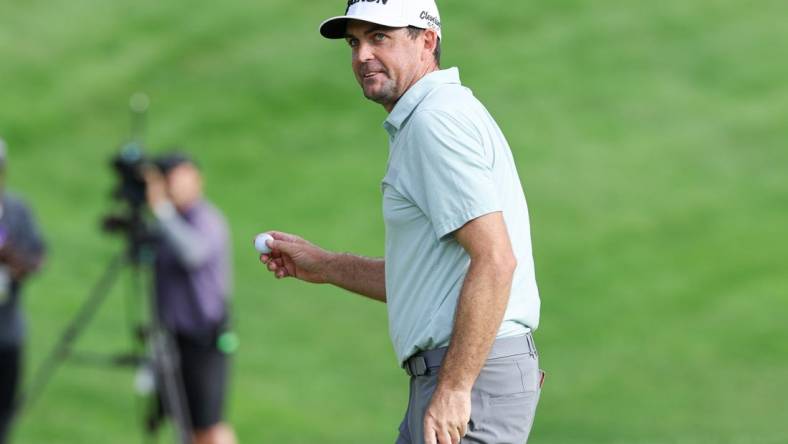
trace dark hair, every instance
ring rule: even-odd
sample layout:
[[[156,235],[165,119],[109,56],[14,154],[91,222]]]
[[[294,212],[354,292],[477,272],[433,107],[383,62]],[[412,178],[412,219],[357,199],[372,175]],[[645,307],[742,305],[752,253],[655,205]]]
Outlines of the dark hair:
[[[408,34],[411,39],[415,39],[423,33],[424,29],[410,25],[406,28],[408,33]],[[436,63],[440,68],[441,48],[440,38],[437,38],[436,46],[433,52],[433,55]]]
[[[154,162],[161,172],[166,175],[176,167],[183,164],[188,164],[192,165],[196,168],[199,168],[196,162],[187,154],[179,150],[173,150],[157,157]]]

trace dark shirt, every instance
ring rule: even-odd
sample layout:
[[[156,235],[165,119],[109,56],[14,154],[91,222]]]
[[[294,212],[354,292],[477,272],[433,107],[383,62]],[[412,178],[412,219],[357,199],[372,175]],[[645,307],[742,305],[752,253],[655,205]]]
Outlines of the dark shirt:
[[[231,278],[229,230],[223,217],[216,208],[202,200],[183,214],[178,213],[170,206],[167,211],[156,211],[162,239],[158,246],[155,267],[155,284],[159,317],[165,328],[175,333],[193,336],[202,336],[213,333],[226,317],[226,302],[230,294]]]
[[[43,255],[45,247],[34,217],[30,209],[17,197],[5,193],[0,199],[2,203],[2,213],[0,217],[0,237],[5,248],[12,249],[15,253],[32,262],[38,262]],[[0,347],[16,347],[21,345],[25,336],[25,324],[19,301],[22,282],[11,280],[7,293],[0,297]]]

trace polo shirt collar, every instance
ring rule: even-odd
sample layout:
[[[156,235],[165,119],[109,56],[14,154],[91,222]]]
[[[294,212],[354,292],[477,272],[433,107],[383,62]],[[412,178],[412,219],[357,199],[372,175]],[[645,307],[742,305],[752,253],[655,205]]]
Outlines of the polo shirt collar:
[[[433,89],[444,84],[460,84],[459,70],[455,67],[447,69],[431,72],[423,77],[404,93],[393,109],[384,123],[384,127],[392,137],[399,131],[406,120]]]

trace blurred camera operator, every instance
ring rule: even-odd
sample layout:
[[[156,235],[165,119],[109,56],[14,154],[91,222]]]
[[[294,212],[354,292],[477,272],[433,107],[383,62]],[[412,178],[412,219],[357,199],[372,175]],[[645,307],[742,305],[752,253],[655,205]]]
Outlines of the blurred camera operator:
[[[185,390],[193,433],[194,444],[227,444],[236,442],[234,431],[223,419],[223,410],[228,378],[229,356],[218,347],[218,341],[226,326],[228,315],[227,305],[231,284],[230,246],[229,231],[223,215],[203,197],[203,183],[200,171],[194,161],[184,154],[175,152],[161,156],[155,161],[157,168],[148,168],[145,173],[147,202],[157,221],[160,240],[157,250],[154,272],[158,315],[164,327],[172,334],[180,359],[180,375]]]
[[[39,269],[44,257],[44,245],[32,212],[21,199],[5,192],[6,152],[5,143],[0,138],[0,444],[7,442],[14,413],[22,365],[22,355],[25,333],[25,324],[19,300],[21,288],[26,278]]]

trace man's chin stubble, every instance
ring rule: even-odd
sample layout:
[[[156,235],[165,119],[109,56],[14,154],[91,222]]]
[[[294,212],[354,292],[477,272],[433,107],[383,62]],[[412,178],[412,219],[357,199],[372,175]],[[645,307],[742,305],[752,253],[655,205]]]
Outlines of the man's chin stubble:
[[[362,89],[365,97],[369,100],[382,105],[386,105],[391,103],[395,100],[394,95],[392,91],[384,90],[376,94],[368,93]]]

